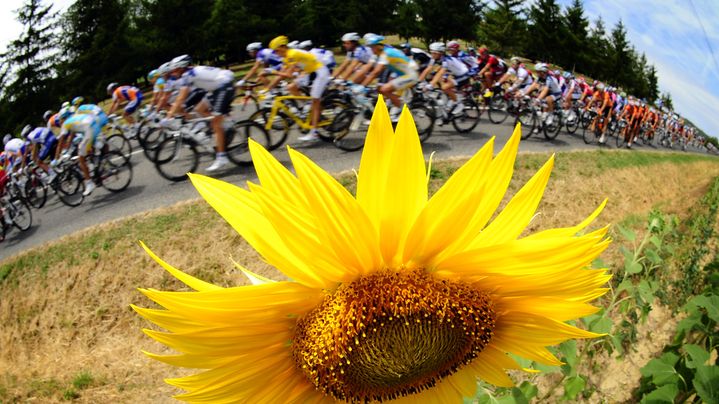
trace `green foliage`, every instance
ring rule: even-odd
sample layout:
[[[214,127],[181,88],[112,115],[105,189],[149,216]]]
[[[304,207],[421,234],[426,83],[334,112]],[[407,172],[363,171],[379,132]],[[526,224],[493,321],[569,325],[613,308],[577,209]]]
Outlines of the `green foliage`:
[[[83,371],[76,375],[72,382],[73,387],[79,390],[85,389],[90,386],[94,382],[94,378],[90,372],[86,371]]]
[[[526,22],[523,16],[523,8],[524,2],[520,0],[494,0],[493,5],[485,10],[483,23],[479,27],[479,35],[481,40],[491,49],[501,55],[508,56],[519,55],[525,50],[524,46],[526,35]]]

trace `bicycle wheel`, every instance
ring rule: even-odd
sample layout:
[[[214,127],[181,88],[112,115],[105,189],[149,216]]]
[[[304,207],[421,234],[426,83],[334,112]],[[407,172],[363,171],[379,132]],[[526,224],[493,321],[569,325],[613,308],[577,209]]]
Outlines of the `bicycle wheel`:
[[[237,165],[244,166],[252,165],[252,159],[249,150],[249,146],[248,139],[252,139],[268,150],[270,146],[270,138],[264,126],[252,120],[246,120],[235,123],[231,129],[226,132],[226,147],[228,159]]]
[[[618,133],[616,137],[616,147],[618,148],[622,148],[626,144],[625,140],[626,136],[626,129],[625,131]]]
[[[62,203],[68,206],[73,207],[79,206],[84,199],[83,193],[85,189],[83,176],[75,167],[69,167],[59,174],[53,183],[53,187]]]
[[[517,122],[521,123],[521,139],[526,139],[530,137],[535,130],[536,126],[537,126],[536,117],[533,110],[530,108],[523,108],[519,110],[519,111],[517,116],[515,120],[515,127]]]
[[[563,123],[562,120],[562,115],[560,111],[555,110],[550,113],[552,117],[552,124],[545,124],[543,127],[543,131],[546,139],[550,140],[554,140],[558,135]]]
[[[580,119],[578,114],[576,110],[570,110],[570,114],[574,115],[573,119],[567,119],[565,123],[565,126],[569,134],[574,134],[578,128]]]
[[[156,126],[150,122],[143,122],[138,130],[138,141],[145,155],[150,161],[154,161],[156,150],[160,143],[167,137],[166,133],[163,129]]]
[[[119,152],[125,156],[129,160],[131,156],[132,151],[132,147],[129,140],[120,132],[118,131],[107,136],[105,140],[106,144],[108,145],[110,150],[114,150]]]
[[[363,148],[369,126],[369,120],[365,119],[364,114],[359,114],[352,109],[346,109],[338,114],[335,118],[333,125],[339,128],[343,128],[343,130],[336,132],[333,140],[333,144],[340,149],[347,151],[355,151]]]
[[[200,155],[194,142],[189,141],[179,136],[168,137],[160,143],[155,151],[154,164],[159,173],[162,177],[175,182],[183,181],[187,179],[187,173],[196,171],[199,164]]]
[[[253,114],[259,110],[260,106],[256,96],[252,95],[248,95],[243,93],[238,93],[235,97],[232,103],[232,110],[242,113],[248,113]]]
[[[270,142],[268,148],[268,152],[276,149],[286,142],[290,129],[290,123],[291,119],[281,112],[278,112],[273,119],[271,126],[267,134],[270,138]],[[271,108],[264,108],[257,111],[250,116],[249,120],[257,123],[266,128],[267,121],[271,113]]]
[[[452,117],[452,124],[455,129],[456,130],[461,133],[467,133],[476,127],[480,119],[480,111],[475,101],[470,97],[464,97],[466,98],[462,101],[464,108],[461,115],[455,116]]]
[[[491,99],[489,103],[488,117],[491,122],[495,124],[501,124],[506,120],[509,115],[508,110],[508,103],[504,96],[500,94],[495,94]]]
[[[6,208],[11,219],[15,227],[22,231],[26,231],[31,227],[32,223],[32,214],[29,205],[24,200],[20,199],[11,199],[8,204]]]
[[[28,180],[25,185],[25,192],[26,198],[29,204],[34,208],[39,209],[43,207],[46,202],[47,198],[47,188],[45,184],[43,184],[38,175],[33,172]]]
[[[343,100],[345,99],[338,96],[335,96],[331,98],[323,98],[322,101],[322,110],[321,110],[317,133],[323,140],[330,141],[334,140],[337,134],[345,129],[344,127],[338,125],[336,118],[339,114],[351,106]]]
[[[112,192],[119,192],[125,190],[131,182],[133,175],[133,171],[132,166],[128,158],[118,151],[110,150],[101,157],[101,161],[98,170],[102,186]]]
[[[587,127],[582,129],[583,130],[582,137],[585,144],[591,144],[595,143],[597,139],[595,131]]]
[[[408,107],[414,120],[417,131],[421,142],[426,141],[431,136],[434,126],[435,118],[433,112],[429,107],[422,105],[409,105]]]

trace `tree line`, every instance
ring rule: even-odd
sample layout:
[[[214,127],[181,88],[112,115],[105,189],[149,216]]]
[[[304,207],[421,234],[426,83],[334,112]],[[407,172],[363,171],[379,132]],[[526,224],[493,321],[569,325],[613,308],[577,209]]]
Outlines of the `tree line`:
[[[660,97],[655,67],[629,43],[625,26],[621,21],[609,31],[601,18],[590,23],[579,0],[563,10],[555,0],[520,1],[514,0],[304,0],[77,0],[63,13],[59,13],[45,0],[27,0],[16,13],[23,31],[2,56],[0,70],[0,122],[7,131],[14,130],[27,123],[35,123],[44,110],[76,95],[81,95],[94,100],[106,98],[105,87],[110,82],[141,83],[148,70],[179,54],[188,53],[198,60],[218,65],[227,65],[246,59],[245,45],[258,40],[266,43],[280,33],[296,39],[312,39],[315,43],[331,47],[338,46],[341,35],[348,31],[398,34],[403,38],[419,38],[427,44],[437,40],[462,39],[477,44],[486,44],[492,52],[504,57],[519,55],[552,63],[622,87],[629,93],[654,101]],[[662,98],[671,104],[671,97],[666,93]]]

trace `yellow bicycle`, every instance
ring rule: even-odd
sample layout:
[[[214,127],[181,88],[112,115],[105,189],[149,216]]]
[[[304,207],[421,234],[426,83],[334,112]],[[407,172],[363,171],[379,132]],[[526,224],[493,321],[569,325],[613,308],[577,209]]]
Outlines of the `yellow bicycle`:
[[[286,141],[292,126],[296,125],[302,133],[306,133],[312,128],[310,110],[311,96],[301,96],[287,95],[274,97],[271,107],[262,108],[252,115],[250,119],[263,125],[269,134],[271,140],[269,150],[273,150],[280,146]],[[339,98],[323,98],[322,103],[322,109],[317,127],[319,137],[323,140],[332,142],[336,146],[341,149],[350,151],[357,150],[362,147],[361,142],[357,148],[357,142],[344,142],[344,136],[348,133],[349,125],[340,125],[335,120],[336,115],[350,106]]]

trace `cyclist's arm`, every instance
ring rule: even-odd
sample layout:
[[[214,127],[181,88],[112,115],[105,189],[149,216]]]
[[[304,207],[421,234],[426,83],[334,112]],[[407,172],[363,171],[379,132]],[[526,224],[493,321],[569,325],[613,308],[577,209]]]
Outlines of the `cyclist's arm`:
[[[335,70],[334,73],[334,77],[338,78],[342,78],[344,72],[345,74],[345,70],[352,60],[348,58],[345,58]]]
[[[366,77],[362,83],[365,86],[369,85],[384,69],[385,65],[378,63],[376,63],[376,65]]]
[[[38,150],[39,146],[38,144],[32,144],[31,159],[37,163],[38,161],[38,153],[37,148]]]
[[[536,81],[523,91],[519,92],[518,95],[522,95],[522,96],[531,94],[531,93],[539,87],[539,83]]]
[[[436,87],[438,83],[446,72],[446,69],[440,67],[440,68],[434,76],[430,83],[430,84],[432,87]]]
[[[113,102],[108,112],[108,115],[110,115],[114,113],[118,107],[120,102],[120,100],[118,99],[113,99]]]
[[[369,72],[373,64],[367,63],[357,70],[354,74],[351,79],[351,81],[357,84],[361,84],[363,79]]]
[[[352,73],[355,72],[355,69],[358,69],[358,73],[362,71],[369,71],[369,67],[366,66],[371,66],[370,62],[360,67],[361,61],[354,59],[349,61],[348,65],[345,68],[340,78],[345,79],[350,79],[351,76],[353,81],[355,77],[352,77]]]
[[[246,81],[253,77],[256,73],[259,68],[260,68],[261,60],[256,60],[249,72],[244,76],[242,80]]]
[[[433,69],[435,66],[436,65],[428,64],[426,68],[422,71],[418,79],[419,83],[420,82],[424,81],[429,74]]]
[[[549,90],[549,86],[547,85],[545,85],[540,91],[537,97],[538,100],[543,100],[548,94]]]
[[[170,109],[168,113],[168,119],[179,113],[181,107],[188,95],[191,87],[186,86],[182,86],[179,91],[178,95],[174,103]]]

